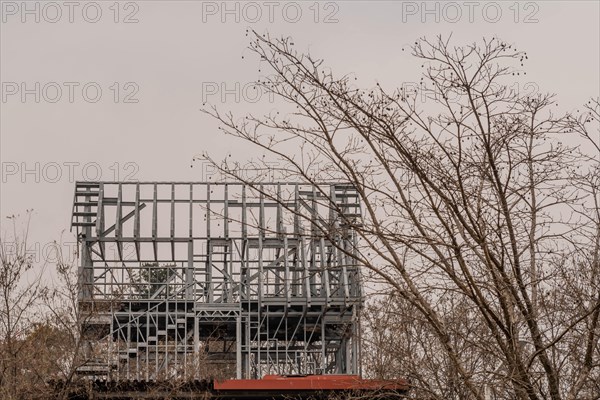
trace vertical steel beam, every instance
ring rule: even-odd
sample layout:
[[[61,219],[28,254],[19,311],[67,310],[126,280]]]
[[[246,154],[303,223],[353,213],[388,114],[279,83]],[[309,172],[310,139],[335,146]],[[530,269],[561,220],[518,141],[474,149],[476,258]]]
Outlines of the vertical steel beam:
[[[122,184],[120,183],[118,184],[117,201],[116,212],[115,231],[115,235],[117,248],[119,257],[119,261],[123,261],[122,240]]]
[[[175,233],[175,187],[174,183],[171,183],[171,187],[170,220],[170,233],[172,261],[175,262],[175,245],[174,241]]]
[[[139,262],[141,258],[140,251],[140,240],[139,242],[140,236],[140,184],[136,182],[135,187],[135,191],[134,214],[134,222],[133,235],[135,248],[136,252],[137,259]]]
[[[194,185],[190,183],[189,188],[189,226],[188,249],[188,255],[187,266],[185,270],[186,299],[187,302],[195,301],[195,289],[194,276],[195,270],[194,261],[193,216],[193,193]]]
[[[154,258],[155,262],[158,262],[157,238],[158,209],[158,203],[157,199],[158,193],[157,194],[158,189],[156,183],[154,183],[153,188],[153,203],[152,226],[152,242],[154,254]]]
[[[257,301],[258,305],[256,313],[257,329],[256,342],[257,355],[256,353],[257,365],[257,376],[262,376],[262,359],[261,357],[263,321],[262,308],[262,304],[264,289],[264,282],[263,259],[264,255],[263,242],[265,234],[264,217],[265,219],[263,185],[260,185],[259,190],[259,221],[258,244],[258,292]]]
[[[242,379],[243,375],[243,371],[242,346],[242,321],[241,308],[236,317],[236,379]]]
[[[207,250],[206,261],[205,280],[206,300],[208,304],[213,302],[212,262],[212,252],[213,252],[211,240],[211,185],[210,183],[206,185],[206,234]]]

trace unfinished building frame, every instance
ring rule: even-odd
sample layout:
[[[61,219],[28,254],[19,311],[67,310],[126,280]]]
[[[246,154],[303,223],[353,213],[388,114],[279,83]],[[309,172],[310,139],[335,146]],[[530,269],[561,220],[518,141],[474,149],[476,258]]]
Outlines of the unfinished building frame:
[[[193,379],[215,376],[235,378],[259,378],[268,374],[360,374],[360,345],[359,316],[362,300],[360,272],[354,257],[357,237],[350,227],[361,219],[357,191],[351,186],[340,184],[313,185],[288,183],[271,183],[253,187],[237,183],[154,182],[76,182],[71,225],[77,228],[80,255],[79,278],[79,301],[87,362],[79,368],[79,373],[109,379],[168,379],[174,377]]]

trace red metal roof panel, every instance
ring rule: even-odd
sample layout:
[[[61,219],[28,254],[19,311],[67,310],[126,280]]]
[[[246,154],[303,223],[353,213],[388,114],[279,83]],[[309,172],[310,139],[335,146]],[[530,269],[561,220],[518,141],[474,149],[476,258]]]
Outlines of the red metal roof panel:
[[[404,391],[408,390],[408,382],[405,380],[381,380],[363,379],[356,375],[325,375],[291,376],[268,375],[261,379],[235,379],[218,381],[214,380],[214,389],[219,390],[291,390],[297,391],[300,390],[391,390]]]

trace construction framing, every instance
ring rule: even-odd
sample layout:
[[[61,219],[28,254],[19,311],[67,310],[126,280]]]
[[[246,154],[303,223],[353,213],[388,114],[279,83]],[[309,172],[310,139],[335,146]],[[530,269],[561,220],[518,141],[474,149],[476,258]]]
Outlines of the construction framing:
[[[157,182],[76,182],[72,219],[79,239],[80,263],[79,270],[81,325],[86,339],[85,362],[78,373],[115,380],[221,377],[255,379],[270,374],[360,374],[360,343],[359,316],[362,300],[360,272],[354,257],[357,237],[351,227],[360,222],[360,207],[356,190],[345,184],[310,185],[299,183],[272,183],[249,186],[239,183]]]

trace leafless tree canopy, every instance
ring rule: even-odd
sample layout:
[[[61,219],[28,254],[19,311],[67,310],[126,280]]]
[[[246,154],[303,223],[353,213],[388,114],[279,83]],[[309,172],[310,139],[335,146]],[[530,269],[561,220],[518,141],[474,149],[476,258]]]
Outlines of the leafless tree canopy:
[[[256,83],[265,91],[283,99],[290,108],[259,116],[249,115],[239,118],[212,107],[205,111],[221,122],[222,131],[252,143],[284,166],[278,172],[285,178],[315,182],[340,179],[354,185],[360,194],[364,213],[363,221],[347,220],[359,233],[359,261],[381,281],[389,295],[373,303],[365,318],[367,322],[365,368],[376,377],[410,376],[414,385],[412,395],[418,399],[600,399],[600,193],[600,139],[597,131],[599,103],[594,99],[576,113],[560,114],[553,94],[524,95],[509,88],[511,81],[520,76],[528,55],[496,38],[456,48],[449,39],[419,40],[412,47],[412,53],[422,65],[423,75],[416,90],[387,90],[379,85],[369,91],[355,87],[356,78],[349,75],[338,77],[320,60],[295,50],[294,41],[255,34],[250,47],[269,74]],[[203,156],[227,175],[248,182],[231,161],[218,162],[207,154]]]
[[[81,347],[83,343],[79,322],[91,316],[77,307],[78,288],[75,255],[63,253],[64,249],[57,243],[51,247],[53,261],[52,265],[36,260],[34,246],[29,237],[31,210],[24,216],[12,216],[9,223],[10,229],[3,230],[0,242],[0,345],[0,398],[9,400],[30,399],[67,398],[70,384],[76,380],[75,372],[78,366],[86,364]],[[55,390],[49,385],[53,379],[65,382],[60,390]],[[53,273],[45,274],[50,268]],[[48,276],[55,277],[53,282]]]

